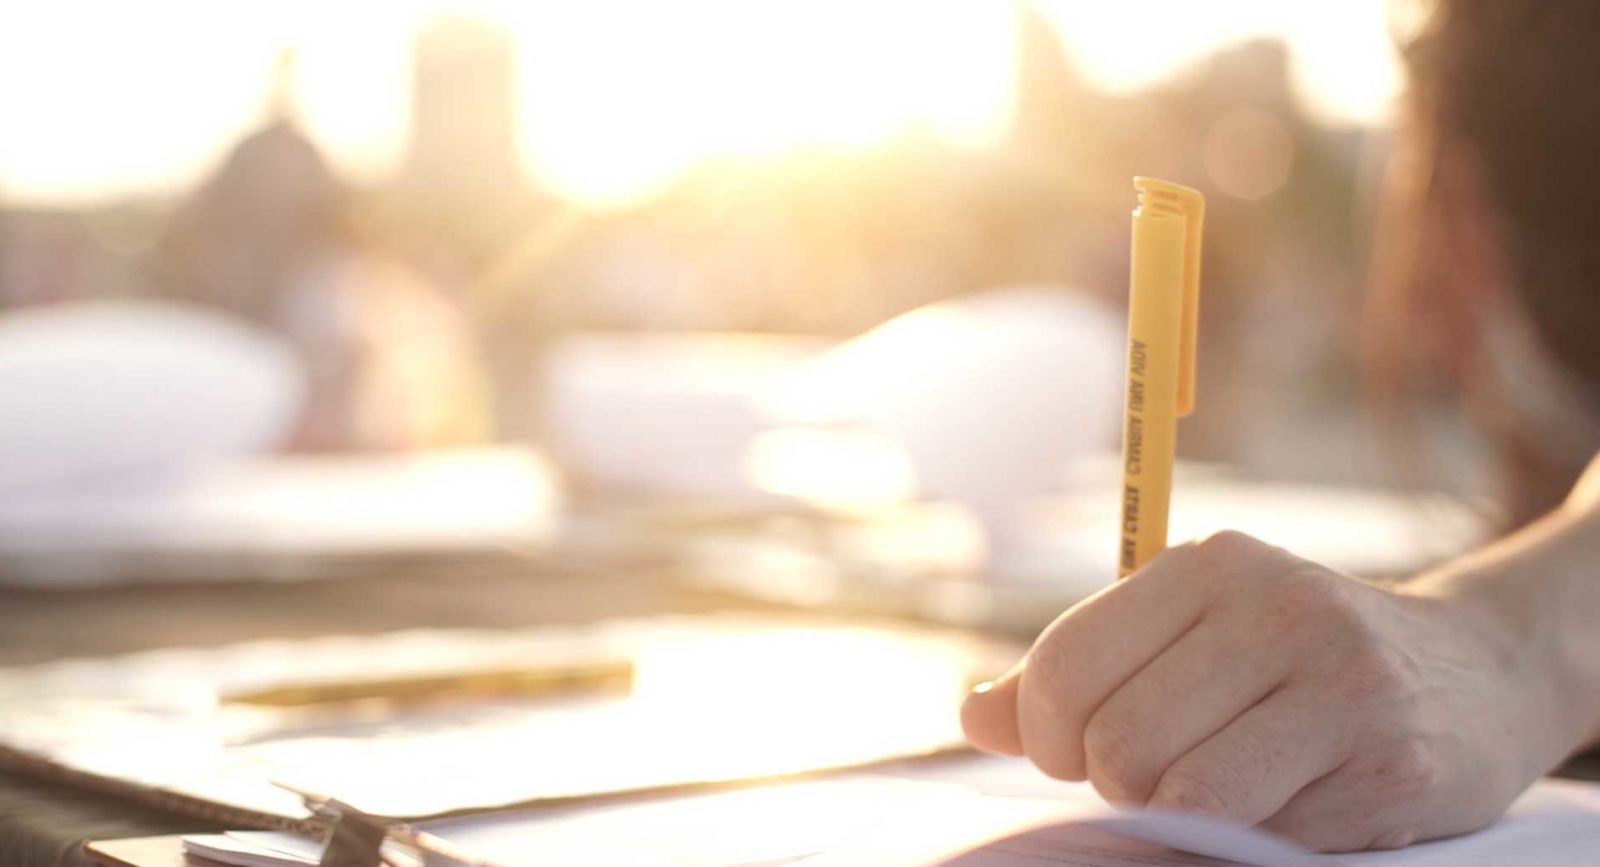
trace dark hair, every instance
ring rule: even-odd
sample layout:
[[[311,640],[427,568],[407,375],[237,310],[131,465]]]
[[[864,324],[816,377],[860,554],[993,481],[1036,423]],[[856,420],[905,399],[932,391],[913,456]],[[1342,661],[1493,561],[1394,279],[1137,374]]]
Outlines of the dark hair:
[[[1369,360],[1380,394],[1394,394],[1408,369],[1407,335],[1417,334],[1414,325],[1444,326],[1443,352],[1458,355],[1474,349],[1460,332],[1461,323],[1472,319],[1460,294],[1417,285],[1417,247],[1438,157],[1445,143],[1468,145],[1482,181],[1482,191],[1501,231],[1506,279],[1550,357],[1600,395],[1600,0],[1435,0],[1394,8],[1418,24],[1401,43],[1412,76],[1405,137],[1391,167],[1388,201],[1379,221],[1368,322]],[[1536,431],[1517,430],[1500,419],[1493,430],[1507,473],[1505,498],[1513,523],[1522,523],[1556,504],[1583,466],[1541,452]],[[1444,368],[1458,378],[1483,374],[1483,367],[1451,358]],[[1479,416],[1506,415],[1480,407]],[[1472,381],[1457,383],[1472,392]]]
[[[1431,86],[1439,134],[1458,136],[1471,144],[1479,157],[1488,194],[1506,232],[1507,263],[1516,292],[1552,354],[1569,369],[1600,388],[1600,2],[1561,0],[1440,0],[1420,49],[1415,75]]]

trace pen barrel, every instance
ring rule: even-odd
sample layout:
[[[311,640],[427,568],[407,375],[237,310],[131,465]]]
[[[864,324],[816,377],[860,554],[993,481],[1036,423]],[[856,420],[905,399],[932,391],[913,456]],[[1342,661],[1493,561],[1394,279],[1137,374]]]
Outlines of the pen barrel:
[[[1186,230],[1183,215],[1172,208],[1144,206],[1134,213],[1132,227],[1128,357],[1123,445],[1123,485],[1118,578],[1129,575],[1166,547],[1176,432],[1184,291]]]

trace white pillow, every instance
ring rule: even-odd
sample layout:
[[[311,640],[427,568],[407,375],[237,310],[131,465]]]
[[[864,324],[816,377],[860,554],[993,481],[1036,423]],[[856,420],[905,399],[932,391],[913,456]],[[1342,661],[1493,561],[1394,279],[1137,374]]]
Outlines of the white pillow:
[[[159,473],[202,459],[266,451],[282,443],[300,414],[305,390],[304,375],[295,353],[283,340],[225,315],[173,304],[152,302],[90,302],[0,313],[0,492]]]
[[[1059,488],[1067,462],[1074,455],[1115,450],[1119,429],[1125,339],[1119,315],[1085,294],[1051,287],[1019,287],[988,291],[923,307],[896,318],[801,367],[777,392],[770,408],[779,421],[829,425],[866,424],[889,436],[907,450],[926,494],[972,501],[1004,501]]]

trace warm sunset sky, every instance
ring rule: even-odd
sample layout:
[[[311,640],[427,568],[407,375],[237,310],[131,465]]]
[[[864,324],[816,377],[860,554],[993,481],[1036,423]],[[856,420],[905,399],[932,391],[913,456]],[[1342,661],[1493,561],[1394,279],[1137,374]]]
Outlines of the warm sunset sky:
[[[704,154],[763,154],[803,144],[842,149],[865,148],[915,124],[972,148],[996,142],[1010,120],[1015,6],[998,0],[550,0],[284,0],[218,3],[211,0],[58,0],[0,5],[0,197],[13,201],[83,201],[111,195],[177,190],[203,173],[238,135],[262,119],[278,49],[292,46],[298,59],[295,99],[298,115],[340,168],[357,180],[375,180],[395,167],[405,144],[410,41],[420,23],[441,10],[465,10],[504,24],[517,38],[523,155],[529,170],[545,184],[580,201],[606,205],[648,193]],[[1219,44],[1260,33],[1282,35],[1295,50],[1297,87],[1315,114],[1336,122],[1382,122],[1398,85],[1385,27],[1384,0],[1307,4],[1267,0],[1038,0],[1092,81],[1123,92],[1158,80]]]

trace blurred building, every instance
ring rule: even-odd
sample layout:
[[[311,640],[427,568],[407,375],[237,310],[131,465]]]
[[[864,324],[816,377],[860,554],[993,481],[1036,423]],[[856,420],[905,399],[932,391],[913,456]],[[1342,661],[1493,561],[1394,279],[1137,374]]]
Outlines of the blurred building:
[[[517,139],[514,43],[503,28],[458,14],[432,18],[416,37],[410,141],[396,176],[371,189],[343,184],[296,124],[285,86],[272,114],[238,146],[205,185],[174,208],[136,209],[112,220],[96,211],[0,211],[0,305],[157,290],[222,307],[313,344],[326,381],[348,383],[325,396],[330,407],[376,390],[355,384],[377,350],[413,332],[436,335],[454,359],[480,354],[493,382],[496,430],[519,437],[536,431],[531,382],[542,346],[575,328],[657,331],[727,330],[852,335],[920,305],[970,291],[1015,284],[1061,286],[1120,305],[1125,297],[1130,176],[1148,173],[1195,185],[1209,197],[1201,404],[1183,439],[1186,456],[1236,462],[1271,475],[1344,474],[1351,461],[1331,444],[1320,460],[1304,461],[1305,442],[1354,440],[1331,421],[1353,414],[1358,379],[1352,346],[1366,250],[1358,190],[1369,133],[1325,128],[1307,118],[1290,91],[1288,52],[1281,42],[1258,40],[1226,49],[1147,91],[1125,97],[1098,93],[1081,78],[1050,21],[1025,3],[1017,17],[1016,117],[1008,142],[991,152],[965,152],[915,131],[867,154],[796,151],[761,160],[707,160],[654,200],[610,213],[582,213],[550,201],[523,176]],[[348,428],[307,442],[389,442]],[[389,389],[404,403],[400,365],[387,362]],[[168,209],[175,212],[157,257],[148,252]],[[432,409],[403,415],[445,418]]]
[[[517,140],[514,43],[509,33],[495,24],[466,15],[446,14],[431,19],[419,33],[415,44],[411,123],[405,160],[394,180],[364,197],[360,205],[365,225],[453,293],[465,291],[522,230],[548,212],[549,204],[536,195],[520,164]]]
[[[454,302],[393,251],[404,248],[401,240],[366,237],[356,227],[351,213],[363,194],[341,182],[294,118],[288,85],[293,61],[280,65],[277,96],[264,124],[237,144],[218,169],[176,211],[162,247],[161,294],[232,312],[284,337],[297,349],[308,379],[308,401],[293,446],[311,450],[412,447],[473,441],[486,436],[483,384],[470,327]]]
[[[1023,3],[1017,16],[1016,49],[1016,90],[1012,145],[1034,154],[1053,154],[1063,158],[1093,143],[1100,125],[1096,123],[1098,95],[1083,85],[1055,28],[1033,3]]]
[[[221,166],[176,213],[164,250],[167,294],[224,308],[259,323],[275,319],[282,287],[298,270],[343,241],[345,211],[350,192],[337,181],[317,148],[282,108],[236,146]]]
[[[419,196],[470,206],[518,191],[525,186],[518,164],[515,115],[513,42],[509,34],[489,23],[461,16],[438,17],[419,34],[415,51],[411,130],[406,158],[397,184]]]
[[[0,214],[0,309],[72,299],[89,295],[89,271],[99,253],[81,215],[74,211],[65,209],[28,208],[7,210]]]

